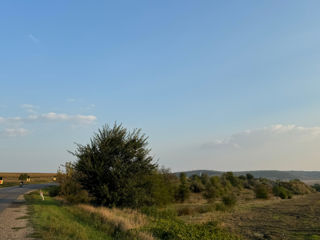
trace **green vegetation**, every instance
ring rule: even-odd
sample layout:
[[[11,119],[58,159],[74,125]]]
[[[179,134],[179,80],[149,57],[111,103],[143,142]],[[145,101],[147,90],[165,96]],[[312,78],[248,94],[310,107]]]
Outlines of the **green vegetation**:
[[[312,186],[316,191],[320,192],[320,184],[315,184]]]
[[[269,197],[269,191],[267,186],[266,185],[261,183],[262,184],[258,184],[255,188],[254,190],[256,195],[256,198],[263,199],[268,199]]]
[[[30,208],[31,220],[36,232],[30,237],[36,237],[45,240],[63,240],[68,239],[87,240],[106,239],[129,240],[139,239],[142,240],[153,240],[157,239],[172,240],[185,240],[200,239],[207,240],[212,239],[227,240],[240,239],[240,237],[230,234],[218,227],[216,223],[210,222],[202,224],[188,224],[178,218],[175,211],[164,210],[154,207],[147,207],[139,211],[128,209],[123,209],[100,207],[95,207],[88,205],[71,205],[56,199],[49,196],[50,192],[55,191],[55,187],[51,187],[47,190],[44,190],[45,197],[45,201],[42,201],[39,196],[39,192],[34,192],[25,196]]]
[[[62,170],[58,170],[57,179],[60,185],[49,188],[47,192],[46,201],[40,201],[38,196],[33,194],[27,196],[32,210],[32,221],[38,234],[44,239],[116,239],[120,240],[133,239],[189,240],[196,239],[240,239],[240,237],[228,232],[212,219],[215,215],[226,214],[236,211],[240,204],[258,199],[271,199],[268,201],[292,198],[293,195],[302,195],[316,191],[302,182],[295,179],[288,182],[274,181],[263,178],[255,178],[249,172],[245,175],[236,176],[231,172],[224,173],[219,176],[210,176],[206,174],[187,176],[184,172],[178,177],[167,169],[160,169],[149,154],[150,150],[147,146],[147,138],[137,130],[130,132],[120,125],[115,124],[112,128],[105,126],[92,138],[90,144],[84,145],[77,145],[77,149],[73,154],[78,159],[73,163],[67,162]],[[54,233],[56,238],[50,238],[47,232]]]
[[[18,179],[18,180],[22,180],[23,181],[27,180],[28,176],[28,174],[27,173],[24,173],[20,174],[20,175]]]
[[[112,128],[105,126],[95,134],[90,143],[84,146],[79,145],[73,155],[77,157],[77,161],[74,166],[76,178],[83,188],[89,192],[94,198],[93,199],[97,204],[101,204],[105,206],[136,207],[155,204],[163,204],[170,200],[170,196],[164,198],[160,195],[168,195],[172,191],[164,189],[161,185],[170,183],[160,176],[161,172],[157,170],[157,165],[153,162],[153,158],[149,155],[150,149],[147,148],[147,138],[137,130],[130,132],[125,128],[120,125],[115,124]],[[161,194],[157,193],[158,189],[161,189]]]
[[[181,173],[180,176],[180,184],[176,193],[176,200],[182,202],[183,202],[189,197],[190,193],[189,186],[187,182],[187,178],[185,174],[183,173]]]

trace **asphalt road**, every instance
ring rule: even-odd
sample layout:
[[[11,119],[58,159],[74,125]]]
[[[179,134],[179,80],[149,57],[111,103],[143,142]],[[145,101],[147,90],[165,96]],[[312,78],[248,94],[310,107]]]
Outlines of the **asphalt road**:
[[[0,213],[6,208],[10,206],[18,197],[18,196],[26,193],[32,190],[36,190],[39,189],[52,185],[54,185],[54,183],[51,184],[49,183],[45,184],[31,184],[25,185],[22,187],[17,186],[2,188],[0,188]]]

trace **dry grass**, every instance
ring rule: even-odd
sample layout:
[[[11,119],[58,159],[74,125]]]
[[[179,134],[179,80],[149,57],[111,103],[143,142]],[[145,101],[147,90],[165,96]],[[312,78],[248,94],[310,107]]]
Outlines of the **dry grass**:
[[[97,214],[101,216],[109,224],[111,224],[117,228],[121,231],[126,232],[132,230],[137,230],[142,227],[148,224],[148,220],[146,216],[139,212],[135,210],[131,209],[124,209],[112,208],[112,209],[104,207],[96,207],[89,205],[81,204],[77,207],[88,212],[92,214]],[[154,240],[151,234],[143,232],[138,232],[137,234],[141,240]]]

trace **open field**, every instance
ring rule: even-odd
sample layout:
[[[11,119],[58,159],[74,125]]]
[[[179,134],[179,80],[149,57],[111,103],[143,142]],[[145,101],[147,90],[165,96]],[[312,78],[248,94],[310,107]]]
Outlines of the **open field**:
[[[283,200],[278,198],[274,198],[267,200],[250,199],[250,193],[248,193],[247,200],[241,200],[235,208],[225,211],[209,211],[204,213],[193,211],[181,216],[183,220],[192,223],[210,221],[216,221],[222,227],[231,232],[241,235],[245,239],[251,240],[268,239],[286,239],[291,240],[320,239],[320,193],[314,193],[300,196],[296,196],[292,199]],[[183,205],[186,207],[199,209],[210,206],[209,204],[201,203],[197,205],[188,203]]]
[[[4,182],[0,187],[8,187],[16,185],[18,185],[20,181],[18,179],[21,173],[0,172],[0,177],[2,177],[4,181]],[[56,173],[26,173],[29,175],[31,179],[31,183],[44,183],[51,182],[54,176],[56,176]]]

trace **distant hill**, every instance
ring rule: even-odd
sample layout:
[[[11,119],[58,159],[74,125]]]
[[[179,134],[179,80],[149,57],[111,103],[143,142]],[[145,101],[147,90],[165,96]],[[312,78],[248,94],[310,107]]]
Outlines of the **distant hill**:
[[[287,171],[265,170],[258,170],[256,171],[243,171],[233,172],[234,174],[238,176],[240,175],[244,175],[248,173],[252,174],[255,178],[260,178],[260,177],[269,179],[274,180],[291,180],[295,179],[306,180],[320,180],[320,171]],[[225,172],[220,171],[208,170],[195,170],[191,171],[186,171],[184,172],[188,177],[194,175],[207,174],[210,176],[219,176],[223,174]],[[175,174],[180,175],[180,171]]]

